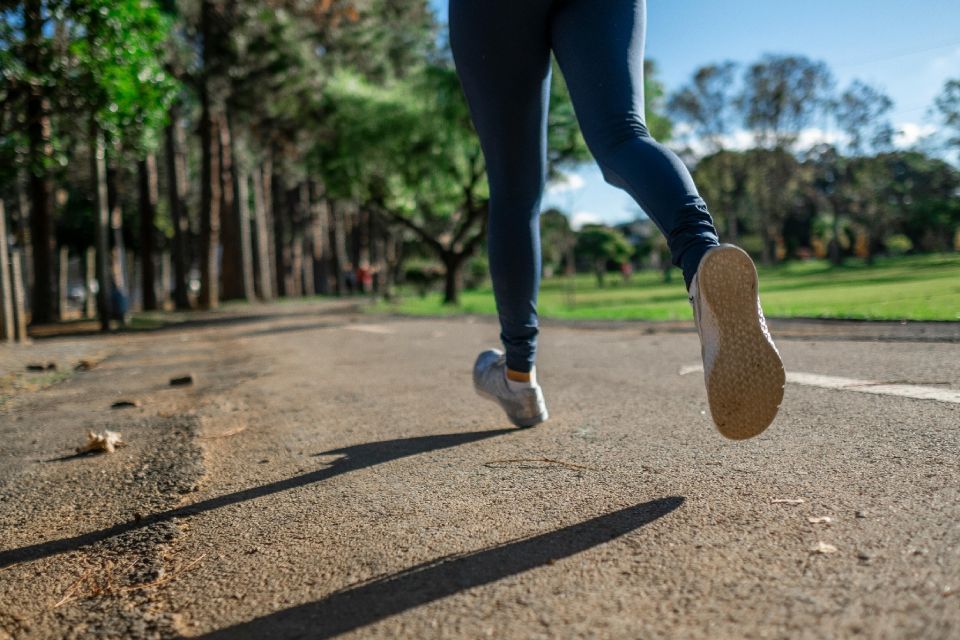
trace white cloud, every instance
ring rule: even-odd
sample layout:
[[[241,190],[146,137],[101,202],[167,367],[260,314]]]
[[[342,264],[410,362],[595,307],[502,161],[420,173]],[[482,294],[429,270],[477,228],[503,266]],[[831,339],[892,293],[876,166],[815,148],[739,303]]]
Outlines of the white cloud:
[[[895,148],[909,148],[926,137],[936,133],[937,129],[936,125],[913,122],[902,122],[894,125],[895,135],[893,141]],[[799,134],[794,149],[802,151],[808,149],[817,144],[826,143],[845,147],[848,138],[840,131],[831,131],[816,127],[812,127],[802,130]],[[747,130],[739,130],[724,137],[723,141],[725,148],[732,150],[746,150],[754,147],[755,143],[753,136]],[[702,140],[692,138],[689,142],[690,149],[698,156],[706,155],[709,151]]]
[[[585,179],[578,174],[572,173],[570,174],[565,174],[562,178],[551,183],[547,189],[547,193],[553,195],[583,189],[585,186]]]
[[[584,225],[591,224],[602,224],[603,222],[602,217],[593,212],[587,211],[575,211],[571,217],[570,222],[571,227],[575,230],[581,229]]]
[[[901,148],[912,146],[922,139],[933,134],[937,131],[937,127],[932,124],[920,124],[912,122],[905,122],[897,125],[895,128],[897,132],[894,137],[894,145]]]
[[[797,141],[796,148],[801,149],[808,149],[818,144],[842,144],[843,140],[843,136],[839,132],[833,131],[829,131],[819,128],[814,127],[802,130],[799,135]]]

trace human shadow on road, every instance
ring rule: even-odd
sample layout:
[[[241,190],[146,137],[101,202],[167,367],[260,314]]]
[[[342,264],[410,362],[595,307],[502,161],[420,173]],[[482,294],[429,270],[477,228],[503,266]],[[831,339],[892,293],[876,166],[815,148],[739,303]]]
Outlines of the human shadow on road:
[[[413,455],[457,446],[517,431],[517,429],[504,429],[444,434],[396,439],[356,445],[324,452],[316,455],[342,455],[327,467],[283,480],[219,496],[181,507],[148,515],[137,520],[118,524],[108,528],[71,537],[8,550],[0,551],[0,568],[22,562],[76,550],[122,534],[176,518],[186,518],[215,509],[259,498],[328,479],[340,475]]]
[[[640,504],[596,517],[561,529],[460,555],[447,556],[421,564],[403,571],[354,585],[318,601],[290,608],[201,636],[207,640],[242,638],[328,638],[361,628],[386,618],[474,587],[488,584],[571,556],[631,532],[677,509],[685,500],[681,497],[668,497]]]

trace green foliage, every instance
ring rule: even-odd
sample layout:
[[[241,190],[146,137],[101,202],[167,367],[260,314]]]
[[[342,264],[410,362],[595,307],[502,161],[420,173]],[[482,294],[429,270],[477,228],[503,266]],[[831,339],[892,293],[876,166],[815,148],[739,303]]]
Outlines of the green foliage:
[[[657,78],[656,63],[651,59],[645,59],[644,64],[644,82],[645,116],[647,127],[654,138],[661,141],[668,141],[672,135],[672,123],[663,113],[665,106],[665,90],[661,82]]]
[[[4,168],[24,167],[26,102],[32,91],[38,91],[52,120],[48,139],[52,152],[34,159],[45,165],[29,168],[35,172],[48,173],[67,164],[72,146],[87,133],[87,122],[90,117],[115,140],[132,149],[154,149],[157,143],[157,133],[165,121],[167,108],[177,88],[176,83],[163,68],[164,49],[171,27],[171,19],[161,12],[156,3],[145,0],[61,0],[57,1],[7,3],[0,14],[0,156]],[[34,35],[15,26],[24,22],[29,11],[35,18],[40,30]]]
[[[470,259],[467,263],[464,276],[464,286],[466,290],[476,290],[485,284],[489,276],[489,264],[486,257],[477,255]]]
[[[541,243],[544,272],[558,272],[568,253],[577,240],[570,226],[567,216],[557,209],[549,209],[540,214]]]
[[[595,272],[599,286],[604,286],[603,276],[608,262],[619,264],[626,262],[633,255],[633,248],[620,231],[601,225],[585,225],[578,234],[575,249],[576,254],[594,265]]]
[[[948,129],[952,130],[952,134],[948,141],[952,146],[960,147],[960,79],[951,79],[946,82],[941,92],[936,98],[933,105],[942,117],[945,125]]]
[[[165,124],[168,108],[174,97],[177,85],[163,68],[164,47],[171,27],[171,19],[161,13],[155,3],[142,0],[85,0],[71,4],[72,15],[76,22],[78,32],[71,40],[69,51],[76,65],[80,99],[96,120],[99,127],[114,139],[121,140],[129,147],[151,149],[157,147],[159,130]]]
[[[913,247],[913,244],[909,238],[902,234],[894,234],[886,239],[885,243],[889,253],[893,255],[902,255],[910,252]]]
[[[705,157],[698,162],[694,170],[694,177],[699,191],[706,202],[710,205],[716,224],[731,236],[732,242],[741,231],[740,224],[746,216],[749,201],[748,178],[753,168],[751,160],[746,153],[734,151],[722,150]]]
[[[442,279],[442,271],[439,265],[433,262],[419,261],[408,261],[404,270],[404,282],[415,288],[420,296],[424,297],[433,286]]]
[[[567,86],[556,62],[554,60],[551,78],[550,95],[550,108],[548,114],[548,178],[553,179],[561,177],[560,168],[591,159],[590,155],[579,128],[573,105],[569,95]]]
[[[852,154],[857,155],[871,151],[887,150],[892,144],[893,128],[886,116],[893,106],[892,100],[880,90],[860,81],[855,81],[841,94],[834,107],[836,120],[848,138],[848,145]]]

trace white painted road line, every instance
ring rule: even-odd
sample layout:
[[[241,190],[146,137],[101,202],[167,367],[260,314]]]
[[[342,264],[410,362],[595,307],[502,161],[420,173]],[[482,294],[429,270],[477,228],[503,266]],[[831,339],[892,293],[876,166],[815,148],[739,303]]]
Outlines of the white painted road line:
[[[887,395],[960,404],[960,391],[953,389],[907,384],[887,383],[880,381],[865,380],[800,372],[787,372],[786,376],[787,382],[801,385],[879,395]],[[703,371],[702,365],[691,365],[680,368],[679,374],[684,375]]]

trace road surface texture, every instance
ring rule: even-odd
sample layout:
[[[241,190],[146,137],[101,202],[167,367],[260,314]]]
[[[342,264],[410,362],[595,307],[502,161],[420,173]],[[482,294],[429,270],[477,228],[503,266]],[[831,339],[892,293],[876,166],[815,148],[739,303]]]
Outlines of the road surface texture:
[[[473,394],[469,371],[477,351],[496,344],[497,328],[489,319],[403,319],[365,314],[342,304],[268,306],[199,317],[169,329],[97,338],[62,338],[0,349],[0,374],[12,380],[30,359],[53,360],[66,372],[81,358],[96,359],[95,366],[44,388],[14,390],[0,405],[0,638],[94,637],[355,638],[960,638],[960,325],[774,323],[790,378],[780,416],[764,435],[748,442],[725,441],[709,423],[696,335],[689,325],[547,323],[539,369],[552,419],[536,429],[512,430],[496,407]],[[118,430],[128,444],[113,454],[73,456],[88,430]],[[193,374],[193,385],[169,386],[170,377]],[[139,406],[110,408],[123,399]]]

